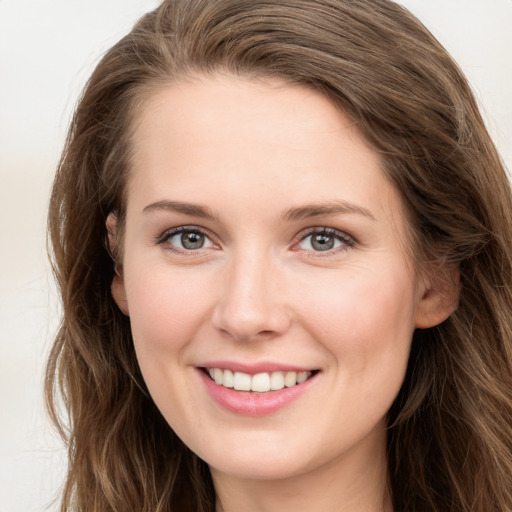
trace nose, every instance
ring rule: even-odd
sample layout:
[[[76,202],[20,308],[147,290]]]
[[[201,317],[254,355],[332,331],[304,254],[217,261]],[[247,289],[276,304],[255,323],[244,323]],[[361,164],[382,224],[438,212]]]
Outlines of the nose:
[[[215,328],[235,339],[241,341],[249,341],[259,339],[268,339],[281,335],[289,328],[291,321],[291,311],[284,302],[284,286],[282,273],[278,267],[270,261],[271,257],[267,254],[255,254],[255,251],[245,251],[245,254],[239,256],[230,263],[224,275],[218,301],[213,312],[213,323]]]

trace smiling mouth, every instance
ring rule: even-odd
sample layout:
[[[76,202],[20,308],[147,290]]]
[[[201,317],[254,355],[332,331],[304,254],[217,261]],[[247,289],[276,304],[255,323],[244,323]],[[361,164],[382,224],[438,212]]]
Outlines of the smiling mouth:
[[[296,386],[306,381],[316,374],[318,370],[296,372],[294,371],[281,371],[265,372],[252,375],[247,373],[218,368],[202,368],[217,385],[240,391],[263,393],[270,391],[275,391]]]

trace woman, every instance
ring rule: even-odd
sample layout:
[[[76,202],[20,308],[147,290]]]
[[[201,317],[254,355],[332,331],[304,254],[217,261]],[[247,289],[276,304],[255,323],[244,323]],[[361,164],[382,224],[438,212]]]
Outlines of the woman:
[[[64,318],[48,364],[47,395],[55,418],[56,387],[60,387],[69,415],[69,470],[61,510],[198,510],[503,511],[512,510],[511,297],[512,207],[508,180],[464,77],[439,43],[406,10],[387,0],[287,0],[283,2],[172,0],[143,18],[103,59],[94,72],[77,109],[53,189],[49,221],[55,268],[63,298]]]

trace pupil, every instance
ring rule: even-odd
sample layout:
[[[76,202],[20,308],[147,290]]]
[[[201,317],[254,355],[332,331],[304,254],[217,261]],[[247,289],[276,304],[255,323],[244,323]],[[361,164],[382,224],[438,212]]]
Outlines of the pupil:
[[[318,234],[312,237],[312,245],[314,249],[320,251],[324,251],[332,249],[334,245],[334,239],[332,236],[325,234]]]
[[[181,241],[184,248],[192,250],[194,249],[198,249],[202,247],[204,243],[204,237],[201,233],[193,232],[189,232],[187,233],[183,233],[181,237]]]

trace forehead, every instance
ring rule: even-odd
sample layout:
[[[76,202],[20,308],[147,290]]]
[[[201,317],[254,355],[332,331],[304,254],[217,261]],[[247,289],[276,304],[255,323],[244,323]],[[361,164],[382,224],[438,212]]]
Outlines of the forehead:
[[[339,136],[337,142],[342,143],[348,136],[359,139],[366,147],[366,141],[359,133],[355,123],[331,103],[325,96],[306,86],[291,85],[283,80],[267,78],[251,78],[229,75],[194,76],[187,80],[164,85],[149,91],[144,100],[140,103],[135,116],[135,143],[136,155],[140,155],[140,149],[152,147],[153,132],[163,129],[178,142],[188,138],[195,138],[202,148],[211,143],[216,144],[223,138],[239,144],[245,142],[246,148],[260,142],[276,150],[280,145],[291,150],[296,149],[306,152],[313,144],[321,144],[327,149],[332,138]],[[366,151],[371,152],[369,145]]]
[[[373,212],[376,217],[390,218],[401,223],[404,219],[401,201],[382,169],[382,159],[369,145],[353,121],[333,105],[327,97],[310,88],[293,85],[274,79],[252,79],[229,76],[212,76],[168,84],[154,91],[142,102],[135,118],[133,141],[133,165],[128,187],[128,202],[140,209],[147,203],[168,198],[196,202],[230,210],[264,200],[268,207],[264,213],[291,208],[307,203],[338,200],[347,201]],[[216,203],[215,197],[223,199]]]

